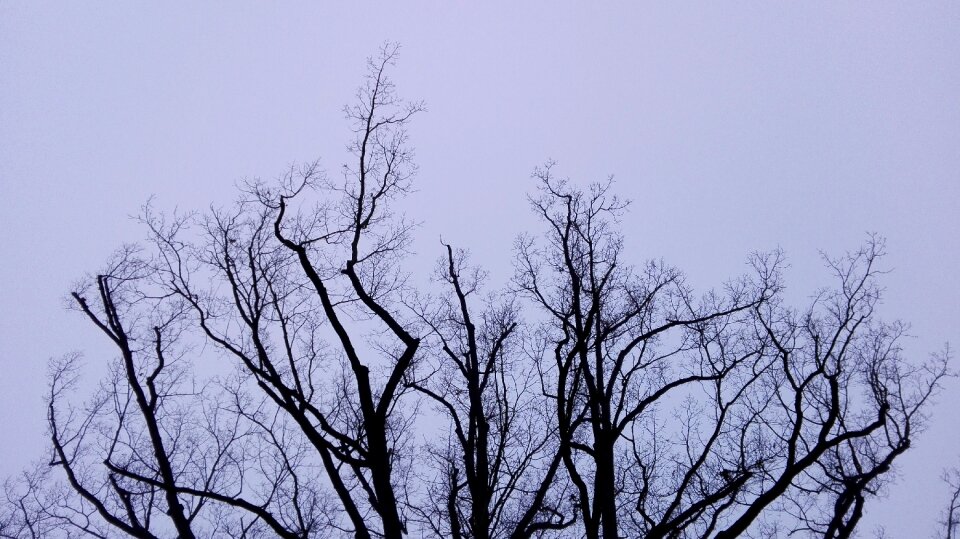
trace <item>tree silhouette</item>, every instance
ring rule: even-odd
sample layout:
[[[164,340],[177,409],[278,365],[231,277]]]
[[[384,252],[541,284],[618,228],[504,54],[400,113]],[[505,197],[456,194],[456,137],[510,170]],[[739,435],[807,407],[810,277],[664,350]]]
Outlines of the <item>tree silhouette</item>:
[[[387,74],[398,51],[389,44],[372,61],[354,105],[344,109],[353,129],[352,163],[334,180],[316,162],[290,169],[275,182],[248,182],[233,205],[196,214],[165,216],[147,205],[140,216],[150,238],[141,246],[127,246],[71,294],[72,304],[116,353],[108,376],[86,402],[74,396],[83,365],[78,355],[51,362],[47,420],[52,448],[48,462],[7,482],[0,517],[0,537],[262,537],[647,538],[772,536],[851,537],[869,501],[888,481],[895,461],[924,427],[928,405],[948,372],[949,349],[924,362],[909,361],[900,347],[905,325],[878,320],[883,239],[871,235],[862,248],[841,258],[824,258],[836,279],[801,310],[784,299],[781,252],[752,256],[751,273],[698,296],[686,283],[683,273],[661,261],[631,263],[618,222],[629,207],[608,181],[582,187],[556,176],[553,163],[536,170],[530,205],[543,227],[542,234],[523,234],[515,244],[515,277],[503,290],[485,289],[482,269],[469,265],[466,252],[445,244],[432,288],[415,290],[403,268],[414,227],[390,208],[410,187],[416,171],[405,128],[423,105],[401,100]],[[956,502],[951,504],[945,527],[953,534]]]

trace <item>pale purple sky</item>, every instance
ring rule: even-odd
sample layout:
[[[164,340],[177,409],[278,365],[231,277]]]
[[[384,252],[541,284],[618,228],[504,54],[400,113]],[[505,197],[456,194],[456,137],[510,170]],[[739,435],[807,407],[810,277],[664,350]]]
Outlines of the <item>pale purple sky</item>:
[[[238,179],[276,176],[288,163],[321,157],[334,174],[343,160],[348,131],[341,110],[361,80],[365,58],[387,39],[403,44],[394,78],[402,95],[425,100],[430,112],[416,119],[412,132],[421,170],[409,207],[423,224],[410,270],[432,266],[441,236],[471,250],[498,283],[509,277],[512,239],[533,224],[524,199],[533,167],[552,157],[559,172],[584,182],[615,174],[620,193],[636,203],[624,225],[633,260],[659,256],[687,271],[693,284],[704,290],[744,271],[748,252],[783,247],[791,260],[790,289],[799,299],[828,282],[816,249],[834,253],[858,246],[869,230],[888,237],[885,317],[913,322],[909,353],[919,358],[960,336],[960,2],[744,3],[579,4],[421,2],[362,7],[240,2],[180,3],[56,3],[6,0],[0,4],[0,437],[0,474],[9,474],[43,454],[45,360],[68,351],[102,351],[101,339],[75,314],[64,312],[62,299],[75,279],[99,266],[116,246],[144,235],[128,217],[153,193],[159,207],[190,209],[231,202]],[[894,537],[928,536],[946,496],[937,479],[943,467],[960,462],[960,387],[952,382],[936,408],[931,427],[902,462],[902,480],[869,512],[869,524],[883,523]]]

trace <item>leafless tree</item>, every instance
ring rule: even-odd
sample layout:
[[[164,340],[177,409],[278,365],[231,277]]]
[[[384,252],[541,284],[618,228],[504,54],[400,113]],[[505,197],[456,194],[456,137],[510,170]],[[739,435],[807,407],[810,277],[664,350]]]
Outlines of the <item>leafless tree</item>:
[[[748,533],[777,512],[787,512],[794,520],[790,532],[806,531],[822,537],[847,537],[861,517],[866,495],[875,494],[894,459],[905,451],[924,420],[923,410],[946,373],[946,354],[916,368],[903,359],[898,343],[904,326],[877,322],[873,313],[881,291],[875,282],[882,243],[873,237],[863,250],[842,260],[828,260],[841,285],[836,291],[824,291],[802,315],[782,306],[779,254],[756,258],[756,276],[729,284],[723,294],[713,293],[695,301],[678,271],[653,261],[638,271],[622,262],[622,240],[614,225],[627,205],[610,192],[610,181],[582,190],[554,177],[550,165],[535,174],[542,184],[531,204],[546,226],[545,242],[520,241],[517,285],[545,314],[542,374],[545,395],[552,401],[558,421],[561,457],[576,489],[583,534],[587,537],[734,537]],[[662,416],[670,408],[672,420]]]
[[[643,427],[646,417],[660,404],[696,388],[711,389],[718,399],[717,438],[727,410],[721,394],[735,373],[757,353],[752,349],[723,349],[727,326],[742,324],[741,317],[767,300],[775,283],[763,282],[751,288],[745,282],[729,286],[725,298],[714,294],[697,303],[683,283],[681,273],[656,261],[636,270],[622,260],[622,241],[615,223],[628,204],[612,194],[610,181],[584,191],[554,177],[550,165],[535,172],[541,188],[530,203],[547,227],[543,243],[527,237],[518,244],[517,286],[545,313],[543,355],[540,362],[544,395],[553,402],[559,433],[559,451],[567,472],[575,486],[583,533],[588,538],[619,537],[622,529],[620,521],[628,503],[641,515],[634,532],[658,538],[685,528],[691,520],[734,496],[742,487],[744,470],[737,469],[727,481],[692,482],[717,441],[712,439],[692,462],[671,503],[653,515],[647,506],[659,462],[658,444],[666,444],[652,423]],[[684,508],[687,487],[697,489],[698,498]],[[715,356],[709,353],[708,344],[714,340],[721,349]],[[683,462],[662,463],[672,471]],[[631,482],[636,488],[632,499],[627,500]]]
[[[476,305],[484,276],[480,269],[467,267],[466,254],[446,245],[447,255],[438,268],[439,279],[450,292],[432,305],[415,308],[430,331],[429,347],[433,356],[429,367],[406,383],[427,397],[450,422],[451,435],[431,450],[437,457],[437,478],[431,497],[434,503],[426,507],[425,522],[437,536],[484,539],[504,537],[525,538],[568,527],[572,522],[557,478],[561,463],[556,447],[556,433],[551,418],[538,407],[539,390],[534,371],[525,363],[519,305],[508,298],[488,297],[479,310]]]
[[[277,443],[282,430],[275,425],[267,432],[258,432],[249,415],[230,413],[229,392],[220,392],[211,385],[197,388],[188,357],[190,353],[188,305],[161,286],[154,262],[141,256],[140,250],[132,247],[121,250],[106,270],[86,281],[71,296],[78,310],[105,336],[119,358],[112,366],[109,377],[81,407],[71,405],[67,396],[77,384],[79,358],[73,355],[53,363],[48,398],[48,424],[52,445],[51,465],[61,469],[70,491],[43,491],[44,501],[39,501],[37,488],[31,488],[35,511],[32,518],[68,535],[81,531],[92,536],[112,536],[118,532],[133,537],[153,538],[172,533],[181,538],[215,535],[256,536],[268,528],[279,537],[303,537],[319,523],[320,515],[299,513],[296,520],[282,508],[299,495],[296,445]]]
[[[440,290],[418,294],[402,269],[413,226],[390,208],[409,189],[416,170],[405,129],[423,106],[401,100],[387,74],[398,49],[387,45],[369,65],[368,77],[346,115],[354,129],[352,160],[334,180],[316,162],[292,167],[275,182],[247,182],[235,204],[198,214],[165,216],[146,206],[141,215],[150,237],[142,247],[126,247],[99,273],[86,279],[70,296],[73,304],[116,355],[105,381],[84,401],[79,397],[81,360],[73,355],[52,363],[48,405],[51,459],[5,484],[0,537],[307,537],[606,538],[852,537],[869,500],[888,483],[894,464],[924,427],[928,405],[947,373],[948,349],[925,362],[909,361],[900,346],[906,326],[877,319],[883,241],[871,236],[862,250],[827,261],[837,285],[818,292],[807,308],[792,309],[783,296],[782,254],[755,255],[751,273],[704,294],[694,295],[680,271],[658,260],[633,266],[626,257],[619,219],[629,209],[608,181],[583,188],[555,176],[552,164],[538,170],[531,206],[545,227],[543,235],[523,235],[516,244],[516,274],[508,287],[485,293],[482,270],[468,265],[465,253],[448,246],[437,273]],[[956,503],[951,503],[944,527],[952,538]]]
[[[736,517],[717,537],[735,537],[745,532],[775,503],[797,523],[790,529],[828,538],[849,537],[863,514],[865,500],[882,486],[895,459],[905,452],[926,421],[924,409],[948,372],[949,349],[922,363],[907,362],[899,345],[906,329],[902,323],[882,323],[874,314],[882,292],[876,280],[884,246],[882,240],[872,236],[863,248],[840,259],[824,258],[838,281],[837,288],[821,290],[807,309],[798,312],[784,307],[780,301],[771,301],[754,310],[759,340],[767,344],[772,367],[765,389],[759,395],[767,404],[755,408],[762,420],[755,433],[764,463]]]
[[[384,71],[394,60],[396,49],[388,45],[371,64],[367,83],[358,94],[358,105],[345,109],[357,135],[351,148],[358,162],[344,169],[343,182],[328,180],[315,163],[289,172],[274,189],[261,184],[248,185],[247,197],[230,210],[211,212],[202,225],[207,241],[201,246],[181,244],[176,229],[155,220],[150,223],[165,263],[160,269],[174,294],[190,305],[206,337],[239,362],[248,376],[303,434],[313,448],[347,518],[341,529],[358,537],[399,537],[406,533],[404,461],[411,420],[398,404],[407,387],[402,383],[421,343],[393,307],[406,284],[395,263],[408,243],[409,225],[389,215],[388,201],[407,190],[415,170],[406,141],[405,124],[422,106],[400,101]],[[298,203],[318,193],[321,201],[307,211],[297,211]],[[213,284],[204,288],[196,281],[204,273]]]

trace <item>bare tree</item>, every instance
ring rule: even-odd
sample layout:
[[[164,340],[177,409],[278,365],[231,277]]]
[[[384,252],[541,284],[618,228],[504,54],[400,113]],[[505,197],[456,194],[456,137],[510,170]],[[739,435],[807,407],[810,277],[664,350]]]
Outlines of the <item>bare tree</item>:
[[[644,502],[650,498],[651,466],[657,462],[656,446],[650,460],[643,456],[647,442],[638,426],[657,405],[693,387],[712,387],[720,398],[721,383],[757,352],[751,349],[733,351],[721,350],[717,356],[706,354],[707,340],[719,340],[723,333],[710,333],[710,326],[726,326],[739,323],[737,317],[765,302],[773,284],[765,281],[752,288],[743,283],[729,286],[726,297],[712,295],[696,303],[678,271],[655,261],[637,270],[622,261],[622,239],[614,226],[627,204],[612,194],[610,181],[584,191],[554,177],[550,165],[534,173],[541,185],[538,195],[531,199],[532,207],[547,226],[544,246],[529,238],[519,242],[517,285],[545,314],[543,357],[541,363],[544,394],[552,401],[559,430],[559,449],[565,468],[576,488],[583,533],[589,538],[620,537],[620,517],[629,502],[643,517],[634,531],[655,537],[681,530],[693,516],[702,515],[710,506],[733,496],[743,484],[739,475],[713,488],[698,482],[699,500],[680,511],[681,503],[694,473],[705,464],[706,452],[693,460],[688,476],[680,483],[675,500],[658,515],[649,514]],[[625,499],[631,479],[639,488],[633,500]],[[723,424],[727,404],[718,401],[721,415],[716,426]],[[627,468],[640,472],[640,478],[628,479]],[[664,443],[655,432],[654,443]],[[634,442],[628,451],[622,442]]]
[[[587,192],[554,177],[550,165],[535,174],[542,186],[531,204],[548,229],[542,245],[529,238],[520,242],[517,285],[546,315],[542,367],[544,392],[553,403],[558,422],[561,456],[575,488],[585,537],[665,537],[686,536],[727,538],[748,533],[777,510],[789,513],[794,523],[787,528],[825,537],[847,537],[861,517],[866,496],[875,494],[895,458],[904,452],[923,423],[923,410],[946,373],[946,354],[916,368],[902,357],[898,345],[904,326],[878,322],[873,313],[881,291],[874,281],[883,244],[873,237],[864,249],[842,260],[827,260],[841,284],[835,292],[824,291],[802,316],[782,306],[779,254],[755,259],[756,276],[729,284],[723,294],[711,293],[696,301],[678,271],[653,261],[638,271],[622,262],[622,240],[614,224],[627,205],[610,193],[610,182],[593,185]],[[672,422],[660,414],[672,407]]]
[[[397,538],[413,535],[470,539],[564,537],[725,538],[741,536],[851,538],[869,501],[890,480],[892,467],[924,427],[928,405],[947,373],[948,349],[925,362],[908,361],[900,345],[906,326],[877,318],[882,240],[871,236],[863,248],[840,259],[825,259],[837,282],[801,310],[790,308],[783,297],[782,254],[755,255],[751,274],[696,296],[679,270],[659,261],[631,265],[618,224],[629,205],[614,194],[612,180],[583,188],[554,176],[552,164],[538,170],[531,206],[545,227],[543,236],[521,236],[516,245],[516,273],[509,287],[483,295],[483,270],[469,266],[465,253],[448,246],[437,273],[442,291],[431,296],[415,292],[402,268],[413,226],[390,209],[417,173],[405,129],[423,105],[401,100],[387,74],[398,50],[388,44],[374,60],[354,105],[344,110],[354,130],[351,163],[333,180],[315,162],[291,168],[275,182],[245,183],[235,204],[200,214],[166,217],[145,206],[146,245],[122,249],[103,272],[85,279],[70,301],[114,351],[109,376],[84,403],[77,399],[81,361],[74,355],[52,363],[48,405],[51,460],[7,483],[0,518],[0,537],[316,537]],[[952,538],[956,503],[951,503],[944,527]]]
[[[106,381],[81,408],[63,403],[76,384],[80,358],[72,355],[53,363],[48,401],[48,423],[52,445],[51,465],[61,468],[71,492],[46,492],[33,519],[56,523],[57,529],[69,535],[78,530],[93,536],[109,536],[118,531],[133,537],[153,538],[174,532],[179,537],[194,537],[222,533],[244,535],[265,526],[281,537],[303,537],[309,528],[286,517],[281,508],[288,503],[288,484],[298,482],[296,466],[273,470],[266,464],[273,458],[287,458],[296,447],[266,442],[246,425],[244,416],[229,413],[215,387],[197,387],[187,358],[191,348],[185,334],[188,329],[187,305],[161,287],[152,261],[140,256],[140,250],[132,247],[121,250],[107,269],[70,294],[79,310],[107,338],[119,357]]]
[[[572,515],[565,513],[565,503],[556,478],[561,465],[552,420],[538,406],[539,389],[534,370],[525,364],[519,305],[507,298],[488,297],[479,311],[475,306],[484,276],[479,268],[468,268],[465,253],[446,245],[447,255],[438,268],[438,277],[451,291],[432,305],[416,308],[430,332],[431,367],[406,383],[427,397],[449,420],[452,433],[444,442],[431,448],[439,463],[434,499],[424,516],[436,535],[485,539],[502,537],[527,538],[549,530],[561,530],[572,524]],[[447,528],[432,524],[443,521]]]
[[[925,424],[925,407],[947,373],[949,349],[921,364],[907,362],[899,345],[906,328],[900,323],[883,323],[874,315],[881,291],[876,281],[879,260],[883,254],[883,241],[873,236],[863,248],[840,259],[824,259],[837,278],[838,287],[821,291],[808,309],[798,312],[783,307],[780,302],[770,302],[754,310],[760,340],[769,344],[774,366],[765,392],[758,395],[768,400],[761,412],[762,421],[756,434],[769,456],[739,515],[716,537],[735,537],[745,532],[767,509],[777,502],[799,522],[792,530],[809,532],[822,537],[849,537],[862,515],[867,495],[875,495],[895,459],[909,448],[912,440]]]
[[[181,243],[175,231],[155,221],[151,226],[165,263],[161,269],[173,293],[191,306],[206,337],[239,362],[246,373],[280,411],[299,428],[314,449],[347,517],[342,529],[358,537],[399,537],[408,531],[403,509],[406,488],[401,471],[410,419],[399,407],[404,375],[410,369],[420,342],[392,306],[406,285],[395,264],[408,242],[409,224],[390,218],[388,202],[407,190],[414,169],[406,143],[405,124],[422,106],[400,102],[384,70],[395,60],[396,48],[388,45],[371,64],[367,84],[358,92],[358,105],[345,109],[357,132],[352,148],[357,165],[344,168],[343,182],[329,181],[315,163],[289,172],[274,189],[261,184],[249,185],[248,197],[230,211],[215,211],[202,223],[207,241],[200,247]],[[298,214],[295,205],[309,195],[320,193],[319,204]],[[205,271],[214,284],[201,290],[196,276]]]

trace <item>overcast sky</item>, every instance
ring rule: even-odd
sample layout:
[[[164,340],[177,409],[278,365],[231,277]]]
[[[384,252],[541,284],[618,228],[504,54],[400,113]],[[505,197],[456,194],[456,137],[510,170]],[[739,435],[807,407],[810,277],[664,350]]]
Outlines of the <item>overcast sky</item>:
[[[62,306],[73,281],[98,268],[114,248],[145,235],[129,218],[151,194],[159,207],[192,209],[231,202],[239,179],[275,176],[291,163],[320,157],[331,172],[342,164],[349,131],[341,110],[361,80],[365,60],[387,39],[403,44],[394,78],[402,95],[425,101],[430,112],[417,118],[411,133],[420,169],[410,215],[423,222],[408,270],[424,271],[440,253],[439,238],[467,247],[498,283],[509,277],[512,239],[533,225],[525,200],[533,167],[554,158],[558,172],[583,183],[615,174],[619,192],[635,203],[624,225],[631,259],[661,257],[685,270],[701,291],[743,272],[749,252],[782,247],[790,259],[789,290],[800,300],[830,281],[818,260],[818,249],[837,254],[857,247],[871,230],[888,237],[885,317],[913,323],[907,352],[918,359],[960,338],[960,2],[769,3],[595,4],[484,3],[484,7],[444,2],[368,7],[233,2],[187,3],[56,3],[4,0],[0,6],[0,474],[10,474],[43,454],[45,367],[47,358],[85,349],[90,363],[103,362],[101,336]],[[902,461],[902,479],[868,515],[870,525],[883,524],[894,537],[927,536],[947,496],[937,479],[943,467],[960,462],[960,384],[950,384],[935,411],[931,427]]]

